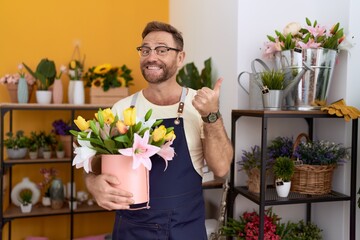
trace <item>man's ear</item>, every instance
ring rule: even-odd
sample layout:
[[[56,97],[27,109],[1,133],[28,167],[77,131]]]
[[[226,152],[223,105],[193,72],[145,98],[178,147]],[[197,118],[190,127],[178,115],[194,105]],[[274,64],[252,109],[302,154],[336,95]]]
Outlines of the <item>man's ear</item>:
[[[178,59],[177,57],[178,64],[177,64],[179,69],[180,68],[183,66],[183,65],[185,57],[185,52],[183,51],[178,53]]]

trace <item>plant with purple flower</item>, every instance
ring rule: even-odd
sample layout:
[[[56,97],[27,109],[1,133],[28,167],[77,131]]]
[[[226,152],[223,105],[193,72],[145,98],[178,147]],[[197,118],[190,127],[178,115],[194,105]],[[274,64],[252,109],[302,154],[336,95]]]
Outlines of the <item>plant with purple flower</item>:
[[[251,149],[250,151],[242,150],[243,154],[240,161],[236,162],[241,166],[241,170],[246,170],[244,171],[249,172],[251,169],[256,168],[260,169],[261,163],[261,149],[258,145],[254,145]],[[271,167],[272,161],[271,159],[267,158],[266,159],[266,169],[268,169]]]
[[[55,120],[52,124],[53,128],[53,132],[57,135],[63,135],[61,136],[67,135],[71,135],[70,132],[70,131],[72,128],[70,122],[66,122],[61,119],[57,120]]]
[[[272,140],[269,146],[268,147],[268,155],[270,159],[274,160],[279,157],[290,157],[291,159],[293,152],[293,147],[294,143],[293,138],[279,136]]]
[[[300,142],[296,148],[294,152],[294,157],[302,161],[303,164],[316,165],[327,165],[331,164],[344,163],[349,157],[349,148],[344,147],[342,144],[338,144],[324,140],[316,140],[314,141]]]

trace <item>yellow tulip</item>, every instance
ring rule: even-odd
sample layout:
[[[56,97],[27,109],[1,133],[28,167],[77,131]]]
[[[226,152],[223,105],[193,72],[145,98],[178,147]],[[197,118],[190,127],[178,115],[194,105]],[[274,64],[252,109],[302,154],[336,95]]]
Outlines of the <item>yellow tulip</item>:
[[[120,134],[125,134],[128,130],[128,129],[124,122],[120,120],[118,120],[118,123],[117,121],[116,126]]]
[[[74,122],[78,128],[82,131],[84,131],[90,128],[90,122],[85,120],[83,117],[79,116],[78,115],[77,119],[74,120]]]
[[[75,69],[76,67],[76,61],[74,60],[73,59],[70,63],[70,67],[71,69]]]
[[[104,123],[109,124],[113,123],[115,119],[115,117],[113,113],[110,108],[107,108],[102,111],[101,112],[102,116],[104,120]],[[98,119],[98,115],[96,112],[95,115],[96,119]]]
[[[153,131],[152,136],[153,140],[156,142],[161,140],[165,137],[166,133],[166,129],[164,125],[162,125],[160,126]]]
[[[173,131],[169,132],[169,133],[165,135],[164,139],[167,141],[170,141],[175,139],[176,137],[175,133],[173,132],[175,131]]]
[[[131,126],[135,125],[136,121],[136,109],[133,107],[129,107],[131,108],[128,108],[123,111],[124,121],[124,122],[127,126]]]

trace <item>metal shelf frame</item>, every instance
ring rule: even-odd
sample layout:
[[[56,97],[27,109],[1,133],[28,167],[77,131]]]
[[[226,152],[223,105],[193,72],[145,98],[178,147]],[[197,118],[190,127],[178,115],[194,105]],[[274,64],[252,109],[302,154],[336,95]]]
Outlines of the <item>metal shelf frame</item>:
[[[256,194],[249,192],[246,186],[234,186],[235,162],[235,153],[231,167],[227,207],[228,218],[233,218],[234,203],[236,196],[240,194],[259,205],[259,214],[260,218],[259,231],[259,239],[264,239],[264,214],[265,206],[295,204],[306,204],[306,215],[307,221],[311,221],[311,203],[320,202],[343,201],[350,201],[349,211],[350,223],[349,240],[355,240],[356,234],[356,181],[357,159],[358,129],[358,118],[351,121],[352,126],[351,135],[351,157],[350,196],[334,191],[328,194],[319,196],[302,194],[292,193],[286,198],[278,198],[274,188],[267,187],[265,183],[265,164],[261,164],[260,175],[260,193]],[[231,140],[235,150],[236,142],[236,124],[238,119],[242,117],[250,117],[261,118],[261,149],[267,149],[267,142],[268,120],[271,118],[304,118],[308,125],[308,133],[310,138],[313,138],[314,125],[313,123],[314,119],[323,118],[339,118],[327,114],[321,111],[296,111],[242,110],[232,110],[231,117]],[[262,163],[266,161],[266,152],[262,151],[261,155]]]
[[[7,114],[9,114],[9,130],[13,132],[13,113],[16,111],[66,111],[70,113],[70,119],[75,119],[75,113],[78,111],[86,111],[91,110],[96,111],[100,108],[107,108],[108,106],[93,104],[76,105],[72,104],[44,104],[30,103],[26,104],[8,103],[2,103],[0,106],[0,140],[2,141],[5,135],[4,131],[5,123],[4,119]],[[81,213],[88,213],[104,211],[99,207],[86,208],[74,210],[61,209],[59,210],[50,210],[47,208],[42,208],[36,209],[30,214],[23,214],[17,209],[12,208],[11,206],[3,213],[3,198],[0,198],[0,240],[3,240],[3,228],[7,223],[9,232],[8,239],[11,240],[11,221],[15,219],[24,218],[38,217],[62,215],[70,215],[70,239],[73,239],[74,227],[74,214]],[[4,160],[4,149],[1,145],[0,152],[1,163],[0,170],[0,192],[3,192],[3,176],[7,171],[9,174],[9,192],[11,192],[12,186],[12,166],[15,165],[34,164],[51,163],[60,164],[58,163],[68,164],[71,169],[70,180],[72,183],[74,180],[74,170],[71,165],[71,159],[73,159],[73,152],[71,158],[45,160],[41,159],[32,160],[28,159],[18,160]],[[11,203],[11,197],[9,193],[9,203]],[[73,192],[72,185],[71,186],[71,193]]]

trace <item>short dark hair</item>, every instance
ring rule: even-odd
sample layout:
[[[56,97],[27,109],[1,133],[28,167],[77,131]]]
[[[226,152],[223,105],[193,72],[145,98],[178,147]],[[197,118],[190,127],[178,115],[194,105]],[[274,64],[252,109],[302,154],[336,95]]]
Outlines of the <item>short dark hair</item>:
[[[172,35],[176,45],[178,45],[176,47],[182,51],[184,46],[184,42],[183,40],[182,33],[180,32],[174,27],[169,24],[161,22],[156,21],[152,21],[147,24],[142,33],[142,37],[143,39],[150,33],[156,31],[162,31],[170,33]]]

